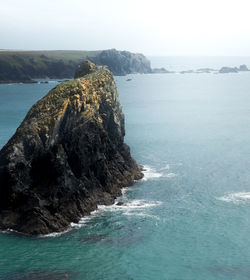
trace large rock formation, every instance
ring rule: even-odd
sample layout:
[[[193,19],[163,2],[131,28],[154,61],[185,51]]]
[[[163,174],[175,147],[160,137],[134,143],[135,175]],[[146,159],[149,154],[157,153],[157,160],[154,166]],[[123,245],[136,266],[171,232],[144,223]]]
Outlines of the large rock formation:
[[[115,49],[111,49],[109,50],[105,50],[95,57],[90,58],[92,62],[93,62],[99,65],[107,65],[112,73],[115,75],[124,75],[132,73],[151,73],[152,71],[150,64],[150,62],[143,54],[133,53],[126,51],[118,51]]]
[[[68,228],[71,222],[78,222],[81,217],[88,214],[97,207],[97,204],[112,204],[115,198],[121,194],[121,188],[130,185],[136,180],[143,177],[140,169],[130,154],[129,148],[124,142],[124,118],[112,74],[104,68],[98,68],[86,61],[82,69],[89,67],[96,70],[80,78],[58,85],[32,107],[14,135],[0,152],[0,229],[9,229],[33,235],[62,231]]]

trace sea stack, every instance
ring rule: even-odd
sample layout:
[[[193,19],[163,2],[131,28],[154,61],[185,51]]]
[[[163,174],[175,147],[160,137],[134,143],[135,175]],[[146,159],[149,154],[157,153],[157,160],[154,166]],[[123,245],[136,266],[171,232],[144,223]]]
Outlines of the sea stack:
[[[143,176],[140,168],[130,154],[130,149],[124,142],[124,117],[113,77],[110,71],[105,67],[99,67],[87,61],[77,69],[74,80],[62,83],[53,89],[32,107],[19,127],[16,132],[0,152],[0,230],[10,229],[27,234],[36,235],[63,231],[70,227],[70,222],[78,222],[80,218],[96,209],[98,204],[113,204],[115,198],[121,194],[121,189],[132,184]]]

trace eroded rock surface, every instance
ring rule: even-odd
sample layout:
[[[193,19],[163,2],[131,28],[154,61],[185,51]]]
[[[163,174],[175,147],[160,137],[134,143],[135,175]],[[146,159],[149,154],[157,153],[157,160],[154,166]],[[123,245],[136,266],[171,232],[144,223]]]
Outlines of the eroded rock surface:
[[[97,207],[97,204],[112,204],[115,198],[121,194],[121,188],[133,184],[134,180],[142,178],[141,169],[131,156],[129,148],[124,142],[124,118],[112,74],[104,68],[98,68],[85,76],[58,85],[32,107],[14,135],[0,152],[0,229],[6,229],[10,228],[24,233],[35,235],[62,231],[68,228],[71,222],[78,222],[81,217],[88,214]],[[91,66],[86,62],[82,67],[87,68]]]

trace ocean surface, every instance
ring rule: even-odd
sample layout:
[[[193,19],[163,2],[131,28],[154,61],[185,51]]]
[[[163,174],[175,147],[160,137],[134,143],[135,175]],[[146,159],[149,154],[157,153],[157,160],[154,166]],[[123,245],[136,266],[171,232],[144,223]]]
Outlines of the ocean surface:
[[[132,154],[137,161],[145,166],[145,177],[129,188],[123,190],[123,196],[116,200],[125,202],[124,206],[102,206],[90,216],[82,219],[78,225],[72,225],[72,230],[61,235],[51,235],[46,237],[32,238],[12,233],[0,233],[0,280],[57,280],[61,279],[90,280],[237,280],[250,279],[250,71],[236,74],[164,74],[132,75],[115,78],[126,119],[126,142],[131,148]],[[4,145],[20,123],[31,105],[58,83],[51,80],[49,84],[30,84],[0,85],[0,146]],[[237,66],[244,63],[250,66],[250,58],[187,58],[174,57],[170,58],[151,58],[153,67],[164,67],[170,70],[182,70],[208,67]]]

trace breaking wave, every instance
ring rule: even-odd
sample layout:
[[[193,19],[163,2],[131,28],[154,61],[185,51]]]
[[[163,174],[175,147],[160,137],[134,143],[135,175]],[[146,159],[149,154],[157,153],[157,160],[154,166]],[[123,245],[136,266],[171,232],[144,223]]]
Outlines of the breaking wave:
[[[142,181],[146,181],[150,179],[155,179],[163,177],[164,178],[172,178],[178,176],[177,174],[172,172],[170,173],[158,172],[153,168],[149,166],[145,165],[143,169],[144,178],[143,176]],[[171,168],[169,167],[171,166],[167,165],[165,167],[160,169],[160,171],[167,170]]]
[[[238,192],[236,193],[231,193],[227,195],[219,197],[219,198],[216,199],[227,202],[240,203],[245,203],[249,201],[250,199],[250,192]]]

